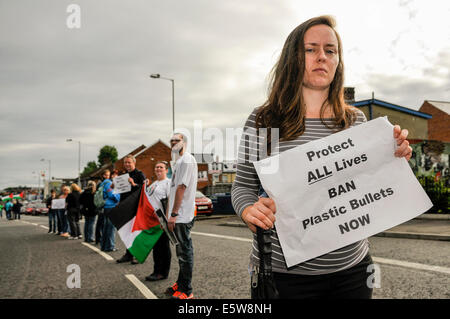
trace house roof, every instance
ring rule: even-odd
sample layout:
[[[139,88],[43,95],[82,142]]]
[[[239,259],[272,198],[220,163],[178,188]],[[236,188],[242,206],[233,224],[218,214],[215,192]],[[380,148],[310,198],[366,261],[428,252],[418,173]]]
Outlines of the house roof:
[[[376,99],[367,99],[369,100],[364,100],[351,103],[350,104],[356,107],[367,106],[372,105],[376,105],[409,114],[423,118],[428,119],[432,118],[432,115],[414,110],[401,106],[383,101]]]
[[[450,114],[450,102],[439,101],[435,101],[427,100],[425,101],[427,102],[444,112],[448,114]]]
[[[152,144],[152,145],[145,148],[140,151],[134,155],[136,157],[143,153],[155,145],[159,143],[161,143],[165,146],[170,149],[170,147],[165,143],[159,139],[158,140],[158,141]]]

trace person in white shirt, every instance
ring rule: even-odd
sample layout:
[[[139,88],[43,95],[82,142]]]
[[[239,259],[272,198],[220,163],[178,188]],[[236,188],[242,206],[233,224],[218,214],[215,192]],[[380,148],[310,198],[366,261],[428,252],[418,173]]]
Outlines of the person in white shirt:
[[[145,278],[148,281],[155,281],[165,279],[168,277],[171,261],[171,253],[169,239],[164,231],[153,248],[154,272]],[[171,180],[167,178],[168,168],[168,163],[165,161],[158,161],[156,164],[154,169],[157,180],[150,185],[148,180],[146,180],[146,192],[150,195],[154,195],[156,199],[160,201],[169,197]]]
[[[166,291],[172,294],[172,298],[179,299],[189,299],[193,298],[192,288],[193,254],[193,248],[190,233],[194,223],[195,201],[195,197],[197,186],[198,171],[195,157],[186,151],[187,142],[187,136],[176,132],[171,139],[172,155],[172,160],[176,162],[172,167],[173,174],[172,175],[168,208],[168,226],[169,230],[174,232],[179,242],[176,248],[176,253],[178,258],[180,270],[177,282]]]

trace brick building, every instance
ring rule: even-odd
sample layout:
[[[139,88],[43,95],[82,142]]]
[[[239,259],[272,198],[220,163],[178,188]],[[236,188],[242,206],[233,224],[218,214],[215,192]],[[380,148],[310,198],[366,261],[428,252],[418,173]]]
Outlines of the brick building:
[[[450,102],[434,101],[429,100],[425,100],[421,107],[420,107],[419,111],[427,113],[432,115],[432,118],[428,120],[428,140],[432,140],[450,143]]]

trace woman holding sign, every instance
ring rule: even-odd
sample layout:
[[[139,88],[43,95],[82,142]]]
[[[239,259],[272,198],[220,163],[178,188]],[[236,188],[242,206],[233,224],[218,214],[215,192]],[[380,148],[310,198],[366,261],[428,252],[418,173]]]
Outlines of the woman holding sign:
[[[277,209],[273,199],[258,196],[261,185],[252,162],[263,158],[260,153],[266,149],[274,153],[280,153],[313,140],[318,139],[365,122],[366,118],[362,112],[352,106],[345,104],[343,95],[344,69],[341,40],[335,29],[335,20],[328,16],[320,16],[309,20],[301,24],[292,31],[285,43],[278,62],[273,68],[268,100],[261,106],[253,110],[246,122],[240,146],[237,174],[232,190],[232,200],[235,211],[255,234],[257,226],[264,229],[272,229],[272,266],[275,283],[281,298],[371,298],[372,290],[367,284],[368,273],[366,268],[372,263],[367,239],[358,242],[289,268],[287,267],[274,224]],[[409,160],[412,150],[407,140],[408,130],[401,130],[397,124],[392,131],[398,145],[395,155]],[[255,237],[249,266],[253,267],[259,265],[259,254]],[[278,140],[272,143],[272,136],[277,137],[274,128],[278,130]],[[267,127],[267,136],[263,136],[262,143],[257,137],[261,137]]]

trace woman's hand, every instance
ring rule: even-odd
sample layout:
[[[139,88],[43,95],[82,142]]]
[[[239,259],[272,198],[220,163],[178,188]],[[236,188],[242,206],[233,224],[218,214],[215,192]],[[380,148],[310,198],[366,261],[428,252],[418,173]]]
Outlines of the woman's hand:
[[[406,160],[409,161],[412,155],[412,149],[409,145],[409,143],[406,139],[408,135],[408,130],[404,129],[402,131],[399,125],[395,125],[394,128],[394,137],[396,140],[398,148],[397,149],[394,154],[395,156],[400,157],[405,157]]]
[[[261,197],[256,203],[251,206],[246,207],[242,213],[241,217],[250,229],[252,232],[256,233],[256,226],[266,230],[272,228],[275,221],[275,217],[276,209],[275,202],[269,198]]]

